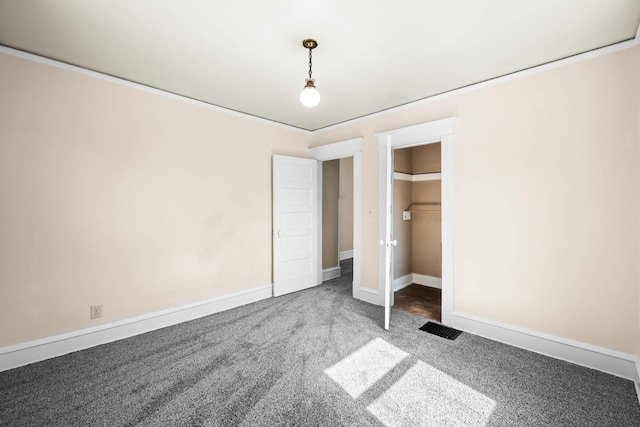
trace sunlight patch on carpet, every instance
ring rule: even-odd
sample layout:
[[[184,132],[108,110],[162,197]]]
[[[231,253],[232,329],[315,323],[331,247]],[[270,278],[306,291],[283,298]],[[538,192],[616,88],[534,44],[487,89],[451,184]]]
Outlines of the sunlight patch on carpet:
[[[408,354],[380,338],[376,338],[339,362],[324,371],[332,379],[354,398],[358,397],[401,362]]]
[[[417,361],[401,378],[377,399],[366,408],[387,427],[400,426],[442,426],[446,425],[465,426],[485,426],[496,405],[495,401],[465,385],[435,368],[421,361]]]

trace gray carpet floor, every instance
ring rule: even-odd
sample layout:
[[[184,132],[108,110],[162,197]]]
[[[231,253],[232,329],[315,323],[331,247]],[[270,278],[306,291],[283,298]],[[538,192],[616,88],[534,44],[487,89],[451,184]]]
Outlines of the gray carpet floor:
[[[541,426],[640,426],[640,407],[631,381],[464,333],[453,342],[419,331],[426,319],[394,310],[392,331],[382,330],[383,309],[351,298],[349,263],[342,277],[305,291],[266,300],[182,324],[0,373],[0,424],[4,426],[98,425],[113,426],[167,426],[190,425],[227,426],[391,426],[436,425]]]

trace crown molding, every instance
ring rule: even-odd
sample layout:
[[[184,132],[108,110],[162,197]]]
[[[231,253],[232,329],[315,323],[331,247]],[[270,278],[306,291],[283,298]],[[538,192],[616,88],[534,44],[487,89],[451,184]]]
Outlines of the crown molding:
[[[38,63],[123,85],[217,111],[241,117],[308,135],[313,135],[329,131],[363,121],[409,109],[455,96],[525,77],[631,48],[640,44],[640,24],[639,24],[634,38],[543,64],[452,90],[394,107],[317,129],[309,130],[223,107],[145,85],[41,56],[5,46],[0,45],[0,53],[24,59]]]
[[[1,45],[0,46],[0,54],[4,54],[48,66],[76,73],[109,82],[140,90],[157,95],[187,103],[193,105],[247,119],[308,135],[311,135],[311,131],[297,127],[250,114],[212,104],[160,89],[124,79],[107,74],[73,65],[31,53]]]
[[[532,75],[588,60],[631,48],[640,44],[640,24],[639,25],[635,37],[632,39],[588,51],[561,59],[525,69],[487,80],[452,90],[394,107],[321,128],[312,131],[313,135],[329,131],[360,122],[383,116],[456,96],[477,90],[482,89]]]

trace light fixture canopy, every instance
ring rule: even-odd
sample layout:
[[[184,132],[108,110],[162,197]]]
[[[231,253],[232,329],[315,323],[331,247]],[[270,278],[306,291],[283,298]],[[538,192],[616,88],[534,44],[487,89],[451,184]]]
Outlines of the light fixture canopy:
[[[313,39],[309,38],[302,41],[303,47],[305,47],[307,49],[313,49],[317,47],[318,45],[317,41]]]
[[[312,77],[312,50],[316,48],[319,44],[313,39],[305,39],[302,43],[305,48],[309,50],[309,69],[308,73],[309,77],[305,80],[306,82],[305,86],[300,94],[300,102],[305,106],[310,108],[318,105],[321,98],[319,93],[315,86],[315,81]]]

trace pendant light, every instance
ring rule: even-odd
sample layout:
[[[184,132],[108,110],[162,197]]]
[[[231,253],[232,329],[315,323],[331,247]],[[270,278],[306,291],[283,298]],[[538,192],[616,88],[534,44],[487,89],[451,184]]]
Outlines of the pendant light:
[[[317,42],[312,39],[305,39],[302,43],[305,48],[309,50],[309,69],[308,74],[309,76],[306,80],[306,84],[301,93],[300,94],[300,102],[305,106],[310,108],[318,105],[321,97],[314,84],[316,82],[312,77],[312,50],[318,46]]]

